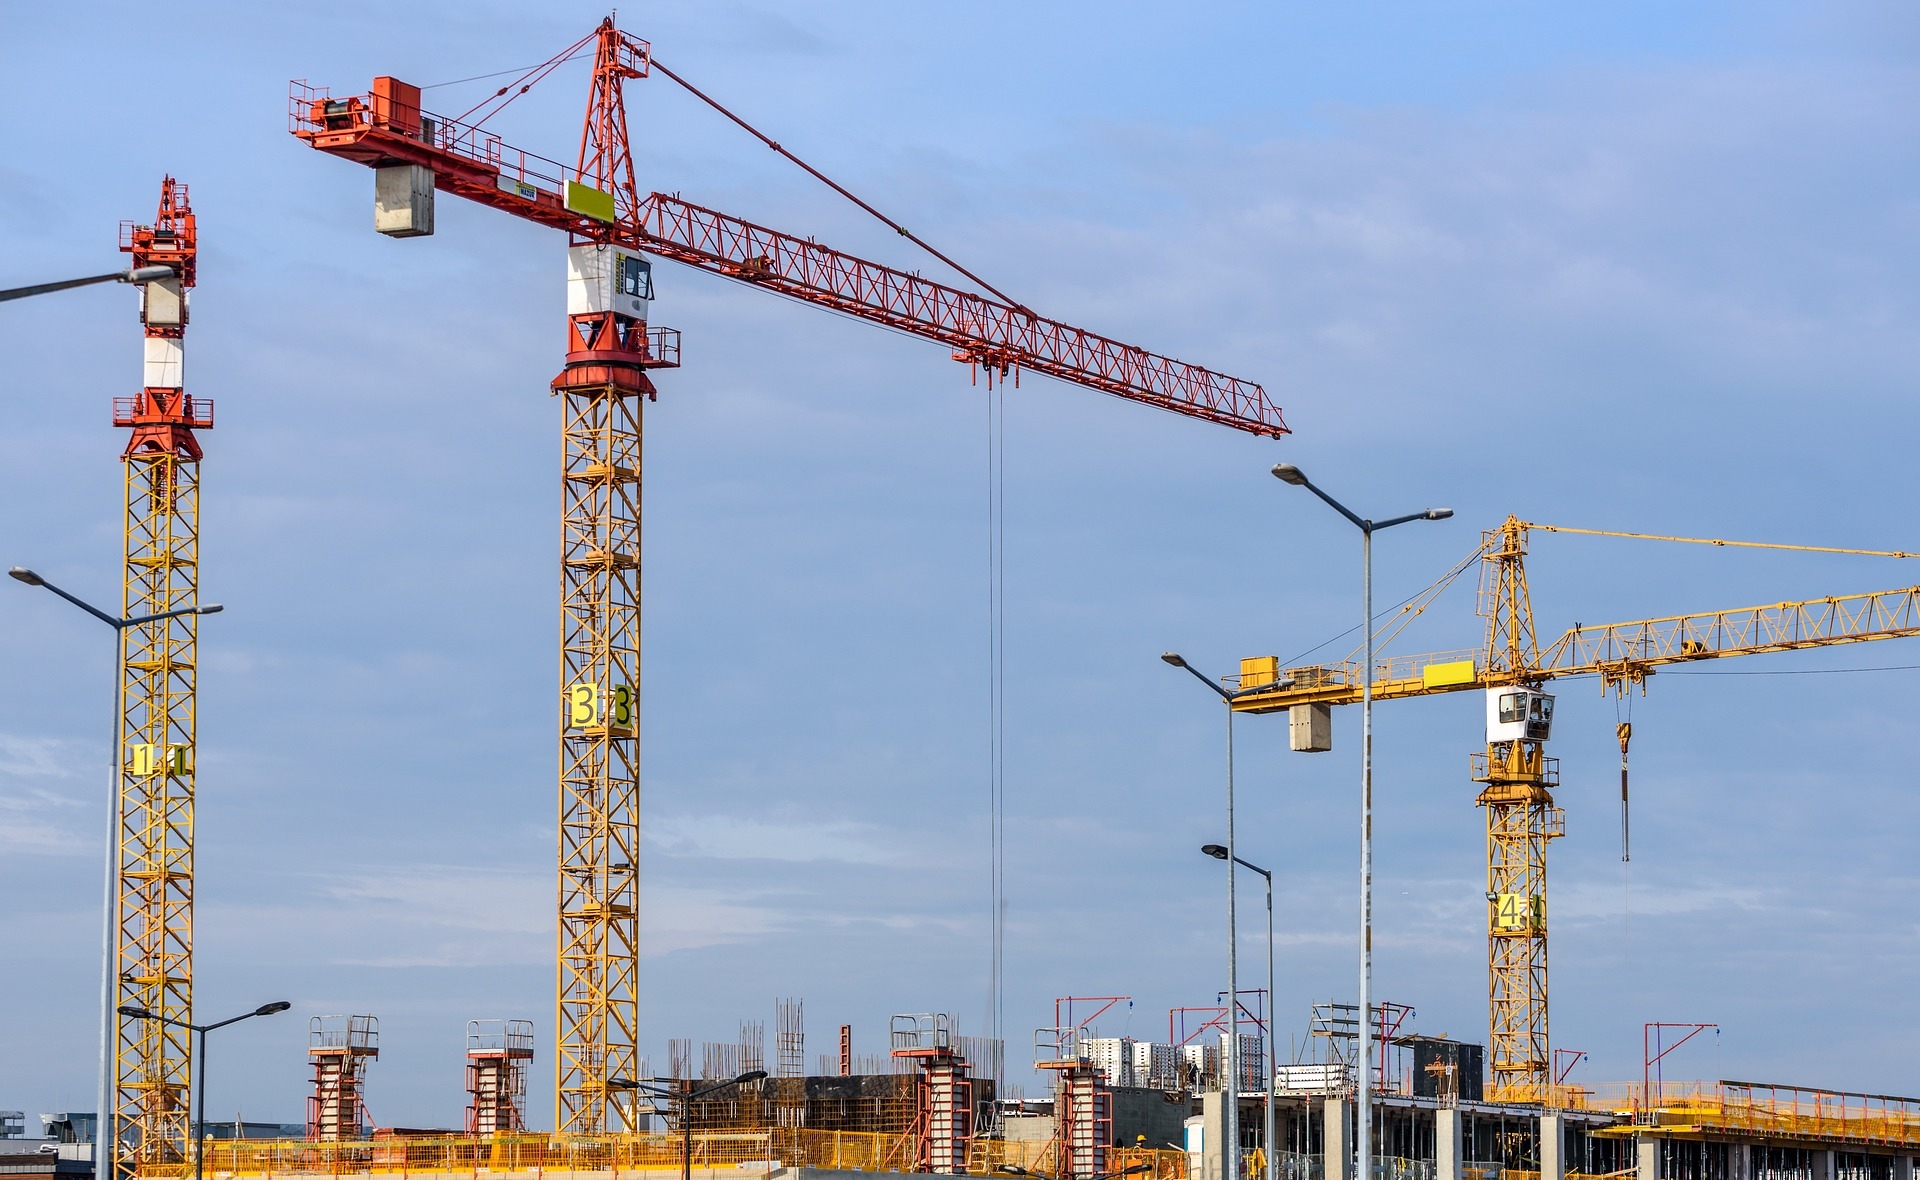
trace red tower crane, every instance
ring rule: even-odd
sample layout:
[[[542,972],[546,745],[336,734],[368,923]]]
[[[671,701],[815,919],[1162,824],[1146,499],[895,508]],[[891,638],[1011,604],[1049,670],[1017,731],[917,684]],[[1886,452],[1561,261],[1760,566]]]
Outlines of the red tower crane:
[[[679,365],[679,333],[647,322],[654,291],[650,256],[668,259],[945,344],[955,359],[988,370],[989,381],[1027,370],[1272,439],[1289,431],[1260,386],[1042,317],[1001,294],[891,220],[886,223],[992,293],[991,298],[860,258],[657,192],[642,196],[636,184],[622,97],[623,83],[659,71],[881,220],[888,220],[667,69],[609,20],[461,116],[446,118],[421,109],[419,88],[388,77],[375,78],[370,93],[337,99],[300,81],[291,84],[290,131],[316,149],[375,169],[375,230],[399,238],[433,233],[433,195],[441,190],[562,231],[569,235],[567,353],[564,367],[549,388],[563,399],[562,644],[559,713],[560,744],[559,937],[555,1128],[568,1133],[631,1130],[637,1125],[616,1081],[634,1078],[637,1067],[638,743],[641,404],[657,395],[649,371]],[[591,46],[594,57],[591,91],[576,162],[571,166],[508,145],[482,125],[531,86]]]

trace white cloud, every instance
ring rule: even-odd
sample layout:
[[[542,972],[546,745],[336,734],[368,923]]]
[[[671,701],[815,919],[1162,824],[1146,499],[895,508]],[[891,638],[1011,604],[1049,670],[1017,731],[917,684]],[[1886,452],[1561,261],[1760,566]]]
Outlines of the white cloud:
[[[671,816],[643,821],[642,841],[668,855],[730,860],[769,860],[806,863],[823,861],[875,865],[900,863],[903,847],[898,835],[871,823],[850,820],[780,821],[732,815],[706,814]]]
[[[100,836],[86,832],[88,815],[94,811],[75,795],[86,788],[87,777],[80,768],[88,755],[95,752],[83,743],[0,733],[0,851],[68,856],[99,855]],[[104,770],[94,780],[104,787]]]

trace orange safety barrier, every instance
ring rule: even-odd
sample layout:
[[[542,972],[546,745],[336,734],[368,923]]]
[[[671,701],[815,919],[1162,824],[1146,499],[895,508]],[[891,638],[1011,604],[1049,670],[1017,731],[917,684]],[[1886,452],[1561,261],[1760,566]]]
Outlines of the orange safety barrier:
[[[677,1133],[591,1137],[532,1134],[484,1137],[444,1136],[338,1141],[333,1142],[273,1139],[208,1141],[204,1171],[210,1178],[435,1175],[522,1172],[608,1172],[680,1169],[683,1142]],[[695,1171],[722,1169],[734,1177],[783,1166],[868,1171],[912,1170],[918,1148],[913,1135],[772,1128],[741,1132],[695,1132],[690,1164]],[[968,1174],[991,1177],[997,1168],[1011,1164],[1043,1176],[1055,1175],[1058,1152],[1055,1142],[976,1139],[968,1154]],[[1187,1180],[1184,1152],[1146,1149],[1115,1149],[1116,1170],[1148,1162],[1152,1170],[1136,1174],[1143,1180]],[[157,1178],[191,1175],[191,1165],[143,1174]]]

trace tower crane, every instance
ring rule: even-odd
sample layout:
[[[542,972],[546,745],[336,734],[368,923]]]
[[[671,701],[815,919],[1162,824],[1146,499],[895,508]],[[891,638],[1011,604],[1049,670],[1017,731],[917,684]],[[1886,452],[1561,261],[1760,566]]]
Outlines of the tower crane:
[[[185,1025],[192,1020],[197,626],[197,602],[201,447],[194,432],[213,427],[213,402],[185,393],[183,342],[188,320],[188,294],[197,280],[197,226],[186,185],[166,176],[152,225],[121,224],[121,246],[136,267],[167,267],[173,275],[141,286],[145,373],[138,395],[113,399],[113,425],[132,430],[122,456],[125,488],[122,618],[148,618],[120,628],[116,889],[112,1090],[97,1138],[117,1177],[152,1172],[182,1161],[189,1142],[189,1040]],[[116,1014],[121,1007],[141,1008],[163,1019],[125,1019]]]
[[[1554,697],[1543,689],[1550,681],[1573,676],[1598,676],[1604,692],[1624,694],[1666,665],[1920,635],[1920,586],[1569,629],[1543,649],[1537,641],[1524,562],[1530,529],[1713,544],[1909,557],[1916,554],[1614,533],[1534,524],[1510,516],[1500,527],[1483,533],[1480,548],[1402,609],[1402,624],[1421,612],[1437,593],[1473,564],[1480,565],[1479,611],[1487,620],[1485,643],[1479,650],[1376,659],[1372,692],[1376,702],[1479,689],[1486,699],[1486,747],[1470,757],[1470,778],[1483,785],[1475,802],[1486,811],[1486,881],[1492,1101],[1542,1102],[1551,1096],[1548,1008],[1546,871],[1547,844],[1565,833],[1564,812],[1554,801],[1559,761],[1544,754],[1552,729]],[[1360,701],[1365,669],[1355,661],[1281,669],[1277,657],[1243,658],[1233,710],[1252,713],[1289,712],[1289,746],[1296,751],[1330,750],[1330,709]],[[1622,755],[1623,855],[1628,729],[1618,729]]]
[[[658,395],[650,372],[680,365],[680,333],[650,323],[654,258],[662,258],[940,343],[990,381],[1026,370],[1260,436],[1280,438],[1288,427],[1260,386],[1038,316],[937,252],[679,77],[607,18],[592,32],[457,117],[422,110],[419,87],[383,75],[366,94],[337,98],[299,81],[290,88],[290,132],[318,151],[374,169],[374,229],[395,238],[431,234],[435,194],[443,191],[564,232],[568,238],[566,359],[549,390],[561,399],[563,444],[559,744],[558,940],[555,1128],[564,1134],[633,1130],[632,1092],[609,1084],[636,1076],[639,756],[638,727],[642,403]],[[991,297],[931,280],[637,186],[623,99],[623,84],[656,73],[665,76],[991,293]],[[593,58],[589,99],[576,159],[568,165],[506,144],[483,124],[563,62],[589,51]]]

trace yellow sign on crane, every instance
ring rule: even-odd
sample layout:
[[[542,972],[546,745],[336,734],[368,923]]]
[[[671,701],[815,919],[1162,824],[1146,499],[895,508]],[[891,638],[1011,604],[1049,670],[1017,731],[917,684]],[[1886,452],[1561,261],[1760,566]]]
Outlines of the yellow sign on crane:
[[[1376,659],[1371,695],[1380,701],[1481,688],[1487,695],[1486,749],[1470,756],[1471,779],[1484,785],[1475,802],[1486,810],[1491,1101],[1538,1102],[1550,1098],[1551,1060],[1548,1038],[1546,846],[1566,830],[1552,793],[1559,781],[1558,760],[1543,753],[1551,734],[1554,696],[1542,690],[1548,680],[1597,674],[1605,692],[1623,693],[1664,665],[1920,635],[1920,586],[1570,629],[1543,649],[1537,643],[1524,564],[1529,530],[1746,547],[1912,558],[1915,553],[1683,538],[1530,524],[1511,516],[1498,528],[1484,533],[1478,550],[1401,610],[1400,627],[1423,611],[1436,595],[1474,563],[1481,567],[1480,613],[1488,619],[1486,641],[1480,650]],[[1233,698],[1231,708],[1247,713],[1289,712],[1291,749],[1316,752],[1331,749],[1329,709],[1361,700],[1365,669],[1356,661],[1282,669],[1273,655],[1241,660],[1241,689],[1286,685]],[[1624,808],[1628,726],[1619,728]]]

